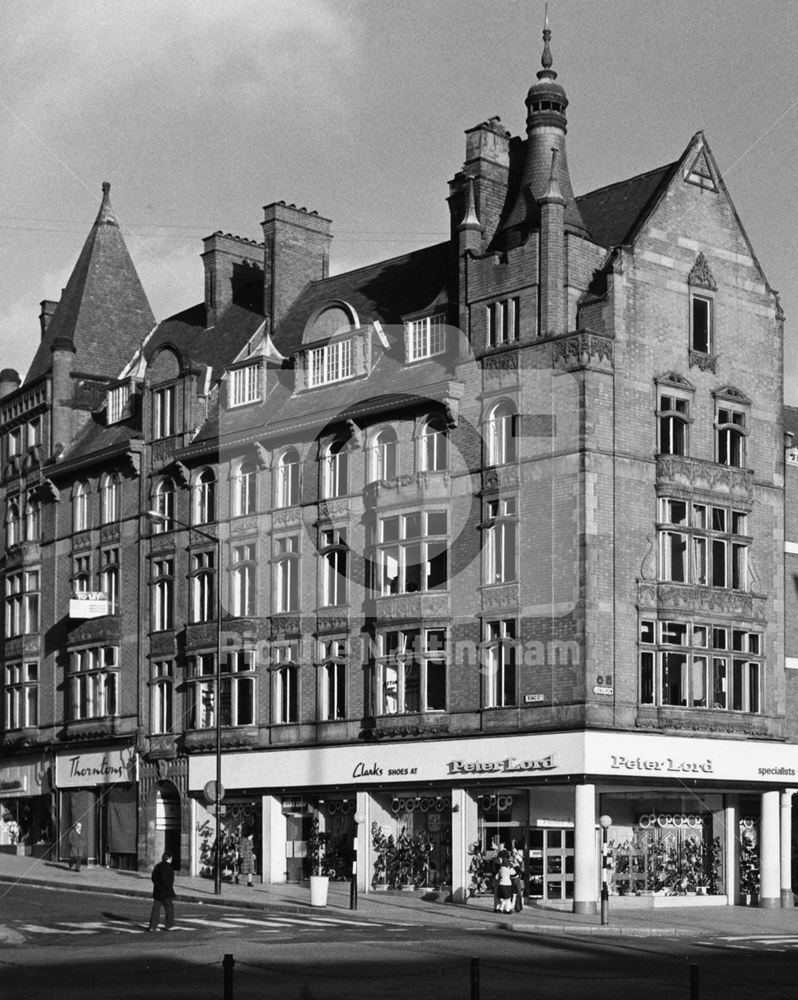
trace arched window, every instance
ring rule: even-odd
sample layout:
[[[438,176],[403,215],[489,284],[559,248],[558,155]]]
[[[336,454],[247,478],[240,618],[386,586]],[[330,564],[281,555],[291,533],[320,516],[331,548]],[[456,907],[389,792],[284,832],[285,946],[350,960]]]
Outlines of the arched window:
[[[346,443],[342,438],[334,441],[326,447],[322,455],[322,494],[325,499],[331,499],[347,495],[349,490],[348,481],[348,452],[346,448]]]
[[[153,532],[157,534],[174,530],[175,485],[172,479],[166,477],[158,481],[155,487],[153,509],[162,517],[152,520]]]
[[[101,524],[108,524],[118,521],[120,514],[120,485],[118,473],[104,474],[101,479],[100,488],[100,502]]]
[[[203,469],[197,478],[194,489],[194,524],[206,524],[215,520],[215,489],[216,483],[214,474],[211,469]]]
[[[25,537],[27,541],[38,541],[40,537],[41,525],[41,509],[39,500],[33,494],[29,494],[27,500],[25,510]]]
[[[398,444],[395,431],[391,428],[385,428],[377,433],[372,442],[370,457],[369,482],[395,479],[398,474]]]
[[[300,461],[298,452],[293,448],[287,448],[278,458],[276,466],[276,478],[275,503],[277,507],[283,508],[297,505],[299,501],[299,479]]]
[[[486,426],[487,465],[501,465],[514,462],[517,458],[518,415],[514,406],[509,400],[503,400],[494,406],[489,414]]]
[[[257,509],[257,468],[254,462],[243,461],[238,468],[235,481],[235,498],[234,509],[237,516],[253,515]]]
[[[446,428],[444,422],[439,418],[433,417],[426,422],[421,429],[419,459],[419,467],[422,471],[437,472],[444,471],[448,466],[448,444]]]
[[[87,530],[89,526],[88,506],[89,492],[89,487],[87,482],[78,482],[75,486],[73,498],[73,530],[77,532]]]
[[[18,543],[21,539],[21,529],[19,504],[17,500],[12,498],[8,502],[6,520],[6,543],[9,547]]]

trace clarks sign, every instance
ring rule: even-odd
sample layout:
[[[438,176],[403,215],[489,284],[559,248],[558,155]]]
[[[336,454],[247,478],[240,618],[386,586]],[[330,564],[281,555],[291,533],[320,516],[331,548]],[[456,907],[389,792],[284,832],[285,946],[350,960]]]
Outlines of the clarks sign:
[[[496,761],[472,761],[456,760],[448,762],[448,771],[449,775],[460,774],[511,773],[550,770],[557,767],[553,753],[538,759],[520,759],[509,757]]]

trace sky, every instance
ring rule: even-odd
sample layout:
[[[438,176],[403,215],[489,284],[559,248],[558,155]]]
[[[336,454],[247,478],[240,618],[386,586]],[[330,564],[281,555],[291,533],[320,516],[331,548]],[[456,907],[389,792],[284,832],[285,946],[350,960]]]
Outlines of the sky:
[[[447,233],[447,182],[463,165],[466,130],[496,114],[514,134],[525,134],[525,95],[540,66],[544,0],[35,0],[0,0],[0,367],[28,368],[39,336],[39,302],[60,296],[99,208],[102,181],[111,182],[111,202],[158,320],[202,300],[201,238],[219,230],[260,240],[263,205],[281,199],[333,219],[332,273],[444,240]],[[798,145],[798,2],[783,0],[549,0],[554,66],[568,95],[568,159],[574,191],[582,193],[677,160],[696,131],[703,130],[770,285],[779,291],[786,316],[786,399],[798,406],[798,206],[795,199]]]

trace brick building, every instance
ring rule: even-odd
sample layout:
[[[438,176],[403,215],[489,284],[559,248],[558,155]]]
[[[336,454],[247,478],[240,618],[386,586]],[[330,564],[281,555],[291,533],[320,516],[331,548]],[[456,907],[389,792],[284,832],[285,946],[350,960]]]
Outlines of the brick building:
[[[457,901],[489,884],[496,844],[520,849],[530,896],[590,912],[598,896],[600,815],[615,847],[614,893],[691,892],[738,901],[760,867],[762,905],[791,902],[791,792],[798,754],[785,710],[782,317],[702,133],[666,166],[576,198],[566,158],[566,95],[553,69],[547,29],[541,68],[527,96],[527,136],[513,138],[496,117],[466,131],[466,160],[449,185],[451,236],[441,244],[330,277],[330,220],[282,201],[265,207],[262,243],[216,232],[204,242],[204,302],[153,326],[127,260],[102,259],[121,291],[100,299],[113,355],[63,330],[83,316],[68,288],[52,314],[42,346],[23,386],[8,370],[0,376],[6,530],[19,532],[22,504],[33,490],[41,503],[39,538],[6,537],[5,762],[11,808],[34,790],[53,815],[45,839],[62,835],[79,809],[93,809],[92,855],[148,866],[168,843],[186,871],[210,870],[214,823],[204,790],[216,773],[217,724],[221,728],[225,853],[251,831],[261,877],[270,883],[307,877],[315,820],[326,838],[326,868],[348,873],[356,840],[362,889],[406,882],[443,887]],[[40,451],[23,450],[14,436],[33,406],[41,414]],[[98,618],[79,619],[79,591],[101,591]],[[92,236],[114,228],[106,198]],[[22,621],[35,582],[40,596],[36,620]],[[105,497],[113,480],[118,490],[112,527]]]

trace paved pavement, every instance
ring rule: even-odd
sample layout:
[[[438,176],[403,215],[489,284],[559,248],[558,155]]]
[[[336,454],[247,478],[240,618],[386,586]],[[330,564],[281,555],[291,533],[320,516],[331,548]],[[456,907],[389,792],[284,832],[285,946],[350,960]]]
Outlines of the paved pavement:
[[[727,936],[798,934],[798,909],[761,910],[755,907],[701,906],[627,910],[610,902],[609,925],[602,926],[598,915],[575,914],[543,905],[529,905],[520,913],[506,915],[494,914],[492,898],[471,898],[466,905],[446,903],[433,892],[371,892],[359,895],[357,918],[443,926],[491,925],[515,933],[652,937],[686,936],[694,939]],[[29,884],[79,891],[87,891],[149,898],[151,894],[150,872],[124,872],[97,866],[85,866],[79,874],[69,870],[66,864],[0,853],[0,903],[13,886]],[[214,882],[204,878],[176,875],[175,888],[180,900],[271,912],[298,913],[323,913],[322,909],[310,906],[309,887],[300,885],[247,886],[223,883],[220,897],[214,894]],[[351,912],[349,883],[331,882],[326,910],[340,916]],[[12,942],[0,924],[0,944]]]

